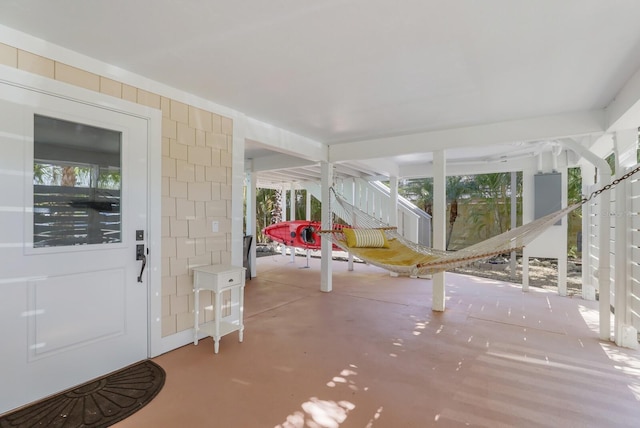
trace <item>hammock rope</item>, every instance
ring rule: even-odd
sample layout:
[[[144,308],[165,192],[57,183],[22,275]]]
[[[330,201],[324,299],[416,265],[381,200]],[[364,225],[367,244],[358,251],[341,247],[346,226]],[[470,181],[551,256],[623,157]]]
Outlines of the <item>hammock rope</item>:
[[[444,251],[418,244],[405,238],[393,227],[352,205],[331,188],[331,197],[332,212],[355,229],[375,229],[384,234],[388,243],[387,247],[356,247],[347,245],[347,239],[343,229],[324,230],[318,231],[324,236],[329,237],[334,244],[366,262],[402,275],[415,276],[427,275],[466,265],[523,248],[563,217],[586,203],[603,192],[610,189],[640,171],[640,165],[634,169],[574,204],[498,235],[457,251]]]

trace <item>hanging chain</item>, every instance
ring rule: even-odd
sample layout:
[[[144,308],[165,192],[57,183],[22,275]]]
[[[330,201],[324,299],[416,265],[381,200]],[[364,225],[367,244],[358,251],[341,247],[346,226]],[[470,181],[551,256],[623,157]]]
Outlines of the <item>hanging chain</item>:
[[[616,179],[612,182],[597,190],[591,193],[588,198],[584,198],[581,200],[581,204],[584,204],[589,201],[593,198],[599,195],[603,192],[615,187],[619,183],[627,179],[636,173],[640,171],[640,163],[636,168],[628,172],[622,176]]]

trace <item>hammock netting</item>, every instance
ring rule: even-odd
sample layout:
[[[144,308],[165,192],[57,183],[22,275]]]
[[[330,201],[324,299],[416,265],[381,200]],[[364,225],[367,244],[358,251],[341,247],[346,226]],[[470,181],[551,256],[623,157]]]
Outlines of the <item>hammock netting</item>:
[[[354,206],[332,190],[332,212],[354,229],[376,229],[385,234],[388,243],[388,247],[354,247],[348,245],[344,230],[338,229],[318,231],[325,237],[329,237],[333,243],[345,251],[366,262],[399,274],[416,277],[441,272],[523,248],[560,219],[583,204],[585,200],[478,243],[457,251],[442,251],[418,244],[403,237],[397,230]]]

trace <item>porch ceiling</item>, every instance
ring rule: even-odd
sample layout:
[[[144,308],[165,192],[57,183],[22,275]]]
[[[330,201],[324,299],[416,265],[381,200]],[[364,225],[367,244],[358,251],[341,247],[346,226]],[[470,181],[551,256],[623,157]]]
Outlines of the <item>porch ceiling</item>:
[[[317,161],[328,160],[339,165],[338,174],[365,176],[409,175],[430,162],[432,150],[446,149],[451,162],[487,162],[551,150],[548,142],[559,138],[592,139],[611,129],[640,100],[640,89],[628,83],[640,68],[640,2],[633,0],[548,0],[520,2],[509,0],[420,0],[397,3],[380,0],[330,0],[319,2],[245,0],[241,2],[202,0],[179,2],[172,0],[114,0],[107,2],[78,2],[74,0],[2,0],[0,25],[22,32],[230,108],[263,123],[329,147],[327,159],[309,158],[301,147],[289,166],[257,170],[261,179],[290,181],[318,175]],[[245,158],[268,164],[283,152],[272,142],[247,140]],[[630,124],[637,127],[640,122],[634,117]]]

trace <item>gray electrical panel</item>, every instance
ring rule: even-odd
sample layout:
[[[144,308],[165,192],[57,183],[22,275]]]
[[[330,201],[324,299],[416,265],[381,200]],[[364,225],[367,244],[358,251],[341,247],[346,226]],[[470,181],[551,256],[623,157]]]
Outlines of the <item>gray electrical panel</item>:
[[[534,198],[535,202],[534,209],[534,218],[536,219],[559,210],[562,208],[562,180],[561,173],[547,173],[543,174],[538,174],[534,175]],[[560,225],[562,220],[559,220],[555,225]]]

